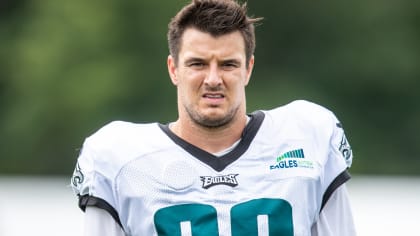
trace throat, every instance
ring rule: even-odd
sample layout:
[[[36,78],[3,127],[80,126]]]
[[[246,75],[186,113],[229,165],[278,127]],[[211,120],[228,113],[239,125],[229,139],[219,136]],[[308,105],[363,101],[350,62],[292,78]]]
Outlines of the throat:
[[[212,153],[214,156],[219,157],[223,156],[228,153],[230,152],[237,147],[241,140],[240,138],[239,140],[234,143],[234,144],[227,148],[223,150],[218,152]]]
[[[247,115],[242,124],[238,124],[234,126],[225,127],[225,129],[219,129],[199,127],[191,125],[186,126],[179,123],[179,121],[169,124],[169,129],[176,135],[180,138],[193,145],[207,152],[219,157],[224,155],[228,153],[234,149],[240,142],[242,137],[242,133],[250,119]],[[186,127],[188,128],[181,128]]]

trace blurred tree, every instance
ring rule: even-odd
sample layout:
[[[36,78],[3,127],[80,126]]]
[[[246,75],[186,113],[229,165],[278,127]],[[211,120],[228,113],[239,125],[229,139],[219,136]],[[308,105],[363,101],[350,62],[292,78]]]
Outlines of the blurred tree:
[[[165,70],[166,53],[165,40],[165,25],[169,16],[161,20],[159,16],[149,13],[153,3],[146,4],[135,1],[120,2],[114,1],[104,3],[97,1],[86,2],[76,1],[61,3],[55,1],[27,2],[23,11],[30,12],[30,15],[16,23],[20,29],[16,34],[4,33],[13,40],[7,41],[9,55],[2,57],[7,63],[9,79],[3,79],[1,84],[4,107],[1,117],[2,145],[7,148],[1,148],[1,165],[3,173],[44,173],[57,174],[70,171],[83,138],[104,124],[114,119],[150,120],[159,118],[156,114],[168,117],[175,110],[156,109],[156,107],[167,108],[169,101],[164,99],[151,99],[152,96],[166,93],[170,86],[160,87],[149,77],[167,77]],[[162,44],[158,55],[155,47],[150,46],[159,37]],[[15,19],[11,18],[1,22],[5,25]],[[155,25],[162,25],[159,30],[152,22],[163,21]],[[153,110],[161,111],[153,114]]]
[[[167,122],[176,118],[176,102],[175,91],[168,78],[166,67],[167,50],[166,33],[168,21],[187,0],[168,1],[164,3],[157,1],[87,1],[75,0],[70,2],[9,0],[0,2],[0,174],[70,174],[84,138],[106,123],[117,119],[139,122]],[[344,124],[355,153],[353,173],[390,174],[420,174],[419,142],[420,122],[419,66],[420,48],[420,2],[408,0],[383,2],[378,0],[334,1],[285,0],[279,1],[260,0],[248,2],[252,15],[265,17],[263,24],[257,27],[256,67],[248,91],[248,110],[267,109],[286,103],[294,99],[308,99],[324,105],[334,111]]]
[[[257,85],[255,103],[249,103],[254,107],[264,104],[275,106],[281,101],[288,101],[292,99],[304,98],[318,102],[332,109],[343,122],[354,149],[355,159],[353,171],[363,173],[380,174],[420,174],[420,164],[418,143],[420,130],[420,123],[415,121],[420,119],[420,97],[417,91],[420,87],[419,74],[420,49],[419,40],[420,6],[418,2],[412,1],[385,2],[376,0],[343,2],[339,1],[299,1],[266,2],[266,4],[255,4],[255,12],[266,12],[268,16],[260,31],[257,52],[257,69],[253,77],[265,82],[254,81]]]

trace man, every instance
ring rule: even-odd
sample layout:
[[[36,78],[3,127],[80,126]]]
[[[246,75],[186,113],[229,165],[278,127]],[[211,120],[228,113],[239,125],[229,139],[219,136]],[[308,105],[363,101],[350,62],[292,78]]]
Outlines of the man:
[[[177,89],[178,119],[170,124],[136,124],[125,122],[111,122],[85,141],[72,181],[74,190],[79,197],[79,206],[86,211],[85,235],[206,235],[323,235],[355,235],[345,182],[350,178],[347,171],[352,161],[352,155],[341,125],[331,112],[317,105],[304,101],[297,101],[270,111],[257,111],[247,115],[246,110],[245,88],[249,81],[253,67],[255,45],[254,24],[261,19],[252,19],[246,15],[246,7],[230,0],[194,0],[174,17],[169,25],[168,37],[170,52],[167,62],[170,79]]]

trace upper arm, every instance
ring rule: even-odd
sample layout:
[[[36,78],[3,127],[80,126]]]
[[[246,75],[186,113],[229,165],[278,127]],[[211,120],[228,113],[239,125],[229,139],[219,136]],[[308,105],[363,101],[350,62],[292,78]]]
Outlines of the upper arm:
[[[125,236],[124,232],[120,226],[108,212],[102,209],[95,207],[87,207],[85,212],[84,231],[84,236]]]
[[[337,235],[344,236],[355,236],[356,232],[349,198],[346,186],[347,185],[343,184],[334,191],[322,210],[319,215],[317,222],[313,225],[312,230],[312,236],[333,236]]]
[[[79,207],[84,211],[90,207],[101,209],[107,212],[108,215],[112,217],[117,224],[121,225],[120,219],[117,211],[114,190],[114,176],[118,165],[112,160],[117,158],[112,158],[112,152],[102,148],[98,149],[96,148],[98,142],[96,137],[86,139],[81,152],[78,158],[75,170],[71,181],[73,190],[79,199]]]

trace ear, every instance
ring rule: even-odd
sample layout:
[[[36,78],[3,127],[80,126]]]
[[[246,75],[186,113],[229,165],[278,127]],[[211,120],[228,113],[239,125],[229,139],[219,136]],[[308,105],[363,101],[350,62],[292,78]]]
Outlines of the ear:
[[[167,59],[167,64],[169,75],[173,84],[176,86],[178,85],[177,73],[177,69],[175,61],[171,54],[169,55]]]
[[[246,77],[245,86],[248,85],[248,84],[250,80],[254,65],[255,59],[254,60],[254,55],[252,55],[250,59],[247,67],[247,72],[245,73],[247,73]]]

